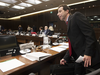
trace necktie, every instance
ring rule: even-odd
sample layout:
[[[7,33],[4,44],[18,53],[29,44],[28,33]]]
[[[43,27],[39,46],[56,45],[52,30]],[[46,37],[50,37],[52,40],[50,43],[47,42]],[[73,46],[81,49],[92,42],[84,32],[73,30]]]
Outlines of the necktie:
[[[69,47],[69,53],[71,57],[72,52],[71,43],[69,38],[68,37]],[[68,21],[67,20],[66,25],[68,25]]]
[[[68,21],[67,20],[66,25],[68,25]]]
[[[69,53],[71,57],[72,51],[71,47],[71,43],[68,37],[69,47]]]

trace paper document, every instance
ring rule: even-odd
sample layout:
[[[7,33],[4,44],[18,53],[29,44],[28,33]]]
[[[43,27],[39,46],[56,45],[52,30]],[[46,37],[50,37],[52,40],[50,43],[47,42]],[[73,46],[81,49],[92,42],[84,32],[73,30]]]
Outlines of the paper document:
[[[51,48],[49,49],[59,52],[66,50],[68,47],[69,46],[60,46]]]
[[[10,59],[12,60],[3,61],[5,62],[0,62],[0,69],[4,72],[5,72],[18,67],[23,65],[26,64],[16,59]]]
[[[69,47],[69,43],[58,43],[61,45],[68,45]]]
[[[82,62],[84,57],[80,55],[79,58],[74,62],[81,63]]]
[[[23,57],[31,61],[35,61],[37,59],[34,58],[30,58],[25,55],[20,55]]]
[[[24,56],[22,56],[32,61],[36,60],[40,61],[38,60],[42,60],[50,56],[51,56],[51,54],[40,52],[31,52],[33,53],[29,53]]]
[[[68,46],[64,46],[66,45],[62,46],[58,46],[58,48],[62,48],[66,49],[70,47]]]

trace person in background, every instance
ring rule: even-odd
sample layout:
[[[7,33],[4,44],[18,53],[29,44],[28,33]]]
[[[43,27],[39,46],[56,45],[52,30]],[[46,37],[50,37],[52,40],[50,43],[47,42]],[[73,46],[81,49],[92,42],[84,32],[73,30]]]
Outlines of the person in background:
[[[61,21],[65,21],[67,29],[67,33],[69,42],[69,49],[66,53],[64,57],[60,60],[60,64],[63,65],[65,65],[65,63],[69,63],[68,62],[71,57],[73,57],[75,61],[79,58],[80,55],[83,56],[83,61],[79,63],[75,62],[72,64],[75,64],[75,71],[74,69],[75,75],[84,75],[86,73],[85,70],[87,67],[91,67],[95,65],[100,62],[100,58],[99,60],[100,54],[99,47],[98,47],[96,38],[94,32],[94,31],[84,15],[83,14],[79,12],[75,12],[75,13],[71,15],[70,8],[65,4],[61,4],[63,5],[59,5],[58,10],[57,16],[58,16]]]
[[[54,33],[54,29],[52,25],[50,25],[49,28],[50,32],[50,36],[52,36]]]
[[[8,29],[4,29],[3,34],[6,34],[7,30]]]
[[[0,32],[3,32],[4,31],[4,27],[1,25],[0,26]]]
[[[41,34],[42,34],[43,30],[43,27],[39,27],[40,32],[38,33]]]
[[[32,27],[30,31],[33,32],[34,32],[33,29]]]
[[[37,32],[37,29],[35,25],[33,25],[33,32]]]
[[[28,24],[27,31],[30,32],[31,30],[31,28]]]
[[[44,28],[44,32],[46,36],[50,34],[50,29],[49,31],[48,26],[45,26]]]
[[[12,32],[11,28],[10,30],[9,28],[8,32]]]
[[[19,34],[23,29],[21,25],[20,26],[19,24],[18,28]]]

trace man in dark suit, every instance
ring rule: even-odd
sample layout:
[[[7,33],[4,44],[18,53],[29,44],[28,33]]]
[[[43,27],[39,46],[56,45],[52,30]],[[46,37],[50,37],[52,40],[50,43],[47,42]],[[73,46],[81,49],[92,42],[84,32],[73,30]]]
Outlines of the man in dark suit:
[[[37,32],[37,29],[35,25],[33,25],[33,32]]]
[[[50,29],[49,31],[48,26],[45,26],[44,28],[44,32],[46,36],[50,35]]]
[[[39,34],[42,34],[43,30],[43,27],[39,27],[39,31],[40,29]]]
[[[75,63],[75,75],[84,75],[85,73],[85,68],[88,67],[93,66],[98,63],[100,62],[99,56],[100,58],[100,52],[98,48],[97,41],[95,37],[95,36],[94,32],[92,28],[89,24],[87,20],[84,15],[79,12],[75,12],[72,16],[70,13],[70,8],[65,4],[63,4],[59,6],[58,9],[58,13],[57,15],[61,21],[65,21],[66,23],[67,30],[67,34],[69,39],[70,46],[69,47],[69,52],[68,50],[64,57],[60,60],[60,64],[63,65],[65,65],[66,61],[67,63],[68,61],[72,55],[74,59],[77,60],[80,55],[84,57],[83,60],[84,61],[80,63],[76,63],[75,61],[74,65]]]
[[[20,26],[19,24],[18,28],[19,34],[23,29],[21,25]]]

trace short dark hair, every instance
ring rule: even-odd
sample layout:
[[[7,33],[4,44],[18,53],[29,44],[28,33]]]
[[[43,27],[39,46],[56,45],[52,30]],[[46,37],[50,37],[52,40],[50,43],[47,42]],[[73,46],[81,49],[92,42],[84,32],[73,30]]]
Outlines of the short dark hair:
[[[39,27],[39,29],[43,29],[43,27]]]
[[[70,6],[69,8],[66,4],[62,4],[58,6],[58,8],[63,7],[63,9],[64,11],[69,10],[69,13],[71,13]]]

